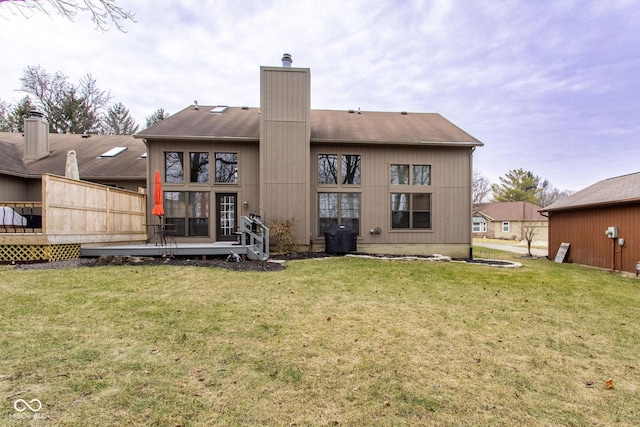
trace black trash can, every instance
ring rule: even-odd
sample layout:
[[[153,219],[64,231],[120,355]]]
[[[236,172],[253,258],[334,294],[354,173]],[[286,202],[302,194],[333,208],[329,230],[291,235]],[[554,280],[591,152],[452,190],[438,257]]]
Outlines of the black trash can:
[[[349,227],[334,225],[324,232],[325,240],[325,252],[331,254],[345,254],[357,251],[357,233]]]

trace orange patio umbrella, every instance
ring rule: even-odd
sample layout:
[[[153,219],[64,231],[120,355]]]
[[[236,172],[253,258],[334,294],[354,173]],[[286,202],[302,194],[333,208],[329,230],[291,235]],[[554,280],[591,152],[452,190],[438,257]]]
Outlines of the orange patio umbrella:
[[[162,217],[164,216],[163,199],[162,183],[160,173],[156,168],[154,178],[154,207],[151,214],[158,216],[162,223]]]

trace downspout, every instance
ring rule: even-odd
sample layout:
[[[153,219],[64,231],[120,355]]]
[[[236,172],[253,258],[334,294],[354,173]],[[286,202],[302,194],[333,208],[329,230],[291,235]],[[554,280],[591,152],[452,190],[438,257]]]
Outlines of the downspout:
[[[472,219],[471,223],[468,225],[472,225],[473,217],[473,159],[473,155],[475,151],[476,147],[472,145],[470,152],[470,156],[471,172],[469,180],[469,188],[470,214],[469,218]],[[469,260],[473,260],[473,231],[471,226],[468,233],[470,233],[469,240],[470,244],[469,249]]]

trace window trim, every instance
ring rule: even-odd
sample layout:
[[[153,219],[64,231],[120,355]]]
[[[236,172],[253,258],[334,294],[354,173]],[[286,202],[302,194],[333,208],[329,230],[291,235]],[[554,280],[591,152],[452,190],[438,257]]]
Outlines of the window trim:
[[[389,194],[389,211],[390,217],[389,228],[390,232],[433,232],[433,192],[420,192],[412,191],[414,192],[400,191],[391,191]],[[408,227],[404,228],[393,227],[393,216],[392,203],[393,195],[403,195],[403,194],[408,196],[407,209],[401,212],[407,212],[409,222]],[[423,213],[428,211],[429,215],[429,228],[416,228],[413,226],[414,222],[414,213]],[[414,210],[414,201],[413,199],[414,195],[429,195],[429,210]]]
[[[388,177],[388,181],[389,185],[393,188],[402,187],[412,187],[421,188],[430,187],[432,184],[432,165],[425,163],[388,163],[388,170],[389,174]],[[421,184],[415,183],[415,168],[420,166],[421,167],[428,167],[429,172],[428,177],[428,184]],[[406,176],[406,182],[402,182],[394,183],[392,169],[394,167],[407,167]]]
[[[318,187],[327,188],[358,188],[362,186],[362,154],[356,154],[348,152],[325,152],[316,153],[316,183]],[[321,156],[335,156],[336,162],[335,166],[336,170],[335,182],[325,183],[320,182],[320,168],[319,162]],[[343,168],[345,156],[355,156],[359,157],[358,173],[359,183],[356,184],[344,183]]]
[[[337,224],[341,225],[343,219],[354,219],[351,217],[346,217],[342,215],[342,195],[357,195],[359,200],[358,203],[358,214],[357,218],[358,224],[358,229],[356,231],[358,237],[361,237],[362,205],[362,192],[334,191],[317,191],[317,201],[318,205],[317,210],[317,226],[316,230],[319,238],[323,237],[324,233],[322,229],[322,218],[328,218],[333,219],[333,217],[322,217],[320,213],[321,205],[320,199],[322,194],[335,194],[337,197],[336,204]]]
[[[472,224],[472,232],[477,233],[483,233],[487,232],[487,222],[485,221],[474,221]],[[479,229],[477,230],[475,229],[476,225],[477,225]]]

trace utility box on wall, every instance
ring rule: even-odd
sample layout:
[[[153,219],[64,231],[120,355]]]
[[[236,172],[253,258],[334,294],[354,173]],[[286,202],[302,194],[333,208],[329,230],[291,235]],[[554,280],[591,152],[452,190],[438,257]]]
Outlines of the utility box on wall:
[[[617,227],[615,227],[611,226],[613,227],[608,227],[608,228],[605,232],[605,233],[609,238],[613,239],[618,238],[618,231]]]

